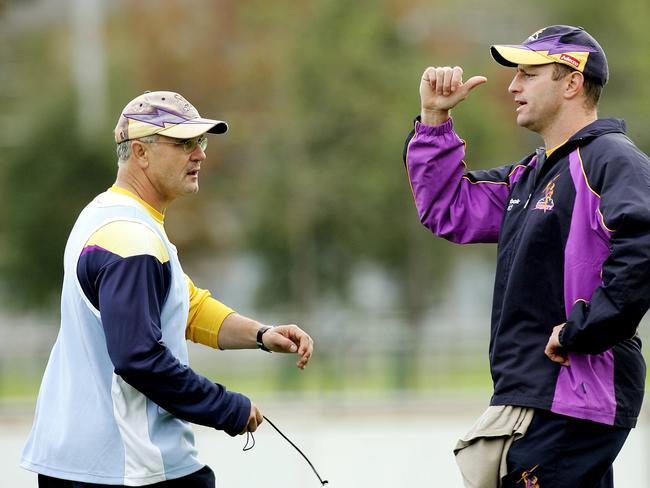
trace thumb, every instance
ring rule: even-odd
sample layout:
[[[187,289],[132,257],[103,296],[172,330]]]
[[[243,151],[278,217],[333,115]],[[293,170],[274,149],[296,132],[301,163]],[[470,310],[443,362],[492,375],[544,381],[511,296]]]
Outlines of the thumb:
[[[464,83],[463,84],[463,89],[464,87],[466,93],[468,93],[476,87],[487,82],[487,78],[483,76],[475,76],[470,78]]]

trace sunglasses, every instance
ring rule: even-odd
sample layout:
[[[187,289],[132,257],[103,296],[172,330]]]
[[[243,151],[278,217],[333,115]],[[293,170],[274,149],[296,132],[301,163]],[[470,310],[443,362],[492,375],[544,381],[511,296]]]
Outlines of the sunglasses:
[[[144,142],[150,144],[169,144],[182,146],[183,151],[187,154],[190,154],[196,150],[197,146],[199,146],[203,152],[206,150],[208,144],[208,140],[206,135],[202,135],[191,139],[186,139],[174,141],[164,141],[158,140],[150,142]]]

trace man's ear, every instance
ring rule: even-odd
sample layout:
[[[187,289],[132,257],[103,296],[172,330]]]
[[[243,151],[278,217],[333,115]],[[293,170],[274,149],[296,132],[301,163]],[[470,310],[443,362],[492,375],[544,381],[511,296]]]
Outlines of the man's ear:
[[[148,158],[149,154],[149,151],[145,144],[137,140],[131,141],[131,150],[132,156],[138,166],[143,169],[147,168],[149,164]]]
[[[565,98],[571,99],[579,95],[583,92],[584,81],[584,77],[582,73],[578,71],[572,71],[566,79]]]

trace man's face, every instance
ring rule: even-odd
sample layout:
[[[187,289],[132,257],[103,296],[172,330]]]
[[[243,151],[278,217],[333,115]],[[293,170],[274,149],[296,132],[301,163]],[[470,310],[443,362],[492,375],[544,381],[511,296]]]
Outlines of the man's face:
[[[528,65],[519,65],[516,74],[507,90],[513,94],[516,103],[517,125],[541,134],[554,123],[564,100],[563,96],[564,78],[553,80],[554,64],[532,66]]]
[[[200,144],[193,144],[201,138],[196,138],[185,144],[185,140],[171,138],[158,135],[156,142],[146,144],[149,152],[149,165],[146,171],[147,177],[162,199],[169,202],[181,196],[198,192],[199,188],[198,178],[201,162],[207,158]]]

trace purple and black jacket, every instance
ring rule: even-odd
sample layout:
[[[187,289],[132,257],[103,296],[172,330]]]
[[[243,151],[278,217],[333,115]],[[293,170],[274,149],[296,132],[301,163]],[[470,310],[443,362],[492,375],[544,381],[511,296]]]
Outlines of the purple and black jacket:
[[[516,163],[489,170],[467,171],[463,161],[465,143],[454,133],[452,120],[434,128],[417,122],[406,142],[405,161],[420,220],[432,233],[457,243],[498,242],[489,353],[494,389],[491,405],[515,405],[545,409],[560,414],[628,428],[635,426],[643,398],[646,368],[636,327],[650,306],[650,159],[627,138],[623,120],[601,119],[585,127],[547,157],[543,148]],[[543,352],[554,326],[567,322],[559,339],[570,356],[569,368],[549,360]]]

